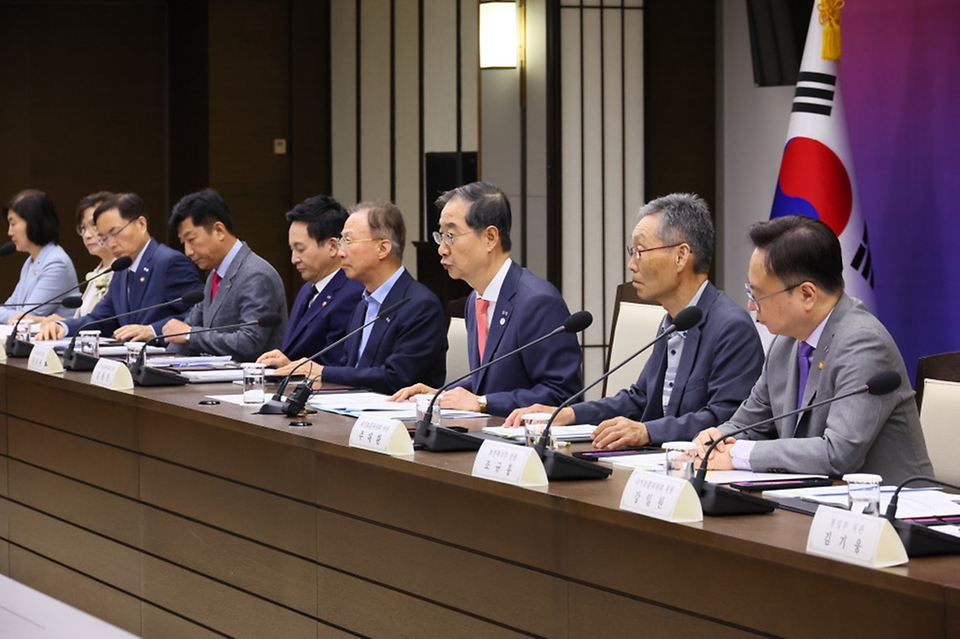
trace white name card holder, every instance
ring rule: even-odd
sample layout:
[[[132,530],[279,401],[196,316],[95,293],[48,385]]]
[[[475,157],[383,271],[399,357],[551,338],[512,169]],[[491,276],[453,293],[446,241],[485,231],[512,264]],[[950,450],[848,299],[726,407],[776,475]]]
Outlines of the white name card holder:
[[[510,443],[491,440],[484,440],[476,456],[472,471],[473,476],[524,487],[540,487],[547,486],[549,482],[542,462],[534,448]]]
[[[115,390],[133,390],[134,384],[131,373],[125,363],[120,361],[101,358],[98,361],[92,373],[90,383],[93,385]]]
[[[907,563],[908,557],[902,542],[890,523],[884,518],[821,505],[816,512],[809,532],[806,550],[809,554],[814,554],[867,567],[880,568],[899,565]]]
[[[393,456],[410,456],[414,455],[413,442],[406,428],[399,420],[376,417],[361,413],[351,431],[349,439],[349,446],[386,454]]]
[[[62,363],[52,347],[48,345],[36,344],[31,351],[28,361],[28,370],[48,374],[56,374],[63,373],[64,369]]]
[[[631,475],[624,489],[621,499],[620,509],[676,523],[699,522],[703,520],[703,514],[699,498],[692,484],[688,480],[636,468]]]
[[[7,355],[5,349],[5,340],[0,337],[0,363],[4,363],[7,359]]]

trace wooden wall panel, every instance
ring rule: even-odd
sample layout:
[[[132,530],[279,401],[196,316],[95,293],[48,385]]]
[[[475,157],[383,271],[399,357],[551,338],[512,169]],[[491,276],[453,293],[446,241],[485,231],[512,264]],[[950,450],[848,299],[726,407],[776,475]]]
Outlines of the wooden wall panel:
[[[144,602],[141,609],[142,621],[140,633],[143,639],[165,639],[169,638],[184,639],[215,639],[225,636],[151,605]]]

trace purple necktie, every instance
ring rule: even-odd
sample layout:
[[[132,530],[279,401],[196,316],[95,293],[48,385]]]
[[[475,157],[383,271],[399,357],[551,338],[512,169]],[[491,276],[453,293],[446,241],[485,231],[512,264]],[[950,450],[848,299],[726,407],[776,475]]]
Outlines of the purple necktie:
[[[800,341],[798,345],[799,381],[797,404],[798,408],[802,407],[804,394],[809,374],[810,358],[815,348],[804,341]]]

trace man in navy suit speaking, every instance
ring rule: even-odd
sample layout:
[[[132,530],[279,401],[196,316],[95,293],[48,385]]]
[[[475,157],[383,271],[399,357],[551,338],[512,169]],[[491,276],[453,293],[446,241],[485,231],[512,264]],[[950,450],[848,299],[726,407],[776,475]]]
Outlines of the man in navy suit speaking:
[[[468,298],[465,311],[470,368],[475,368],[540,337],[562,325],[569,315],[567,305],[553,285],[517,264],[510,257],[511,207],[506,195],[492,183],[477,182],[448,191],[436,201],[441,211],[440,230],[434,234],[442,264],[452,278],[466,281],[475,290]],[[580,370],[582,355],[576,334],[561,334],[525,350],[516,356],[477,373],[443,395],[441,407],[479,411],[504,417],[518,407],[536,403],[557,404],[583,388]],[[428,384],[417,384],[397,392],[393,399],[400,401],[416,394],[435,392]]]
[[[282,346],[261,355],[258,362],[277,368],[288,365],[292,361],[313,355],[344,336],[349,322],[360,300],[364,287],[360,282],[348,278],[342,269],[338,243],[348,213],[337,200],[329,196],[322,195],[308,198],[285,214],[290,225],[288,233],[291,260],[305,282],[293,303]],[[319,363],[327,365],[338,364],[345,351],[342,345],[329,350],[320,357]]]

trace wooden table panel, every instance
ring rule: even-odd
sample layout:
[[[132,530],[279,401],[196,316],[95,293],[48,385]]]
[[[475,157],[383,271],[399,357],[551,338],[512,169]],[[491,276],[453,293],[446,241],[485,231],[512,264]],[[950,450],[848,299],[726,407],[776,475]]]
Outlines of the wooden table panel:
[[[144,580],[143,595],[145,599],[160,607],[176,611],[188,619],[233,637],[244,638],[282,637],[286,639],[314,639],[317,635],[317,624],[315,619],[277,605],[161,560],[144,555],[142,565]]]
[[[331,623],[352,629],[363,636],[420,639],[429,637],[467,639],[491,639],[528,636],[498,625],[490,623],[409,595],[340,573],[321,568],[319,575],[320,588],[319,597],[320,616]],[[475,593],[476,597],[492,596],[500,600],[505,600],[519,593],[512,591],[501,594]]]
[[[70,522],[126,544],[136,546],[139,542],[139,503],[135,500],[108,492],[11,459],[9,463],[10,485],[9,495],[11,499],[50,515]]]
[[[315,563],[185,518],[180,517],[143,505],[142,510],[142,550],[246,591],[268,598],[312,616],[317,615],[317,567]]]
[[[25,507],[11,503],[9,507],[9,541],[38,555],[91,577],[132,595],[138,595],[140,590],[140,554],[138,550],[114,542],[106,538]]]
[[[40,591],[76,608],[95,616],[132,633],[140,634],[140,601],[136,598],[95,580],[81,573],[59,565],[40,556],[11,544],[10,549],[10,576],[20,583]]]
[[[142,608],[142,623],[140,634],[143,639],[221,639],[224,635],[217,633],[149,604],[143,603]]]
[[[149,458],[141,459],[141,499],[144,503],[188,517],[308,559],[316,559],[316,537],[314,508],[309,505],[247,486]]]
[[[47,469],[54,469],[59,473],[122,495],[135,498],[138,493],[138,461],[136,453],[19,419],[13,418],[8,423],[9,457]]]

